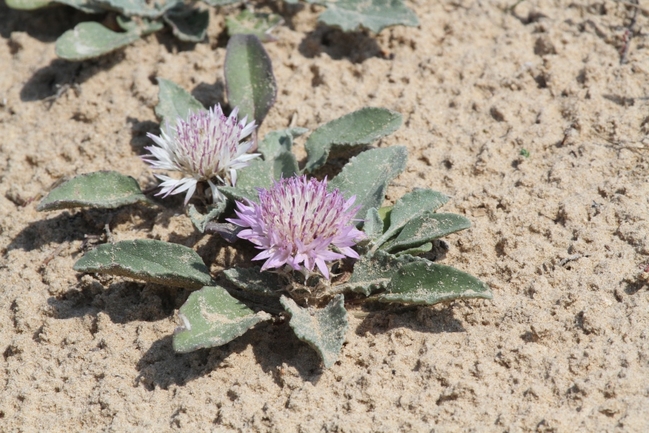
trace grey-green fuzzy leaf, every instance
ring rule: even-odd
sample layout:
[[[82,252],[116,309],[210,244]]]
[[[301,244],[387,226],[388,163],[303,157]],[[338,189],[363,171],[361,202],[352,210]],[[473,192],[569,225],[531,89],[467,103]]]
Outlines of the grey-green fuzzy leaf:
[[[182,0],[100,0],[92,0],[96,3],[107,8],[121,13],[127,16],[133,16],[151,18],[158,18],[171,9],[183,3]]]
[[[86,13],[93,14],[106,12],[105,8],[98,5],[92,0],[87,1],[83,0],[54,0],[58,3],[64,4],[72,7],[82,11]]]
[[[354,264],[353,272],[349,280],[342,284],[335,286],[335,292],[349,291],[363,294],[367,296],[378,291],[386,289],[393,275],[404,266],[415,261],[425,260],[423,259],[407,255],[399,257],[379,250],[372,254],[362,255]]]
[[[316,2],[327,5],[327,10],[319,16],[319,21],[323,22],[329,25],[340,27],[344,31],[353,31],[358,30],[363,27],[377,33],[388,27],[397,25],[418,26],[419,24],[416,14],[404,5],[402,0],[347,0],[329,1],[324,0]]]
[[[382,235],[383,231],[383,227],[384,223],[379,214],[376,208],[370,208],[367,212],[364,221],[363,226],[363,230],[370,240],[374,240],[378,238]]]
[[[263,140],[260,141],[258,145],[258,150],[263,156],[265,160],[272,160],[282,153],[291,153],[294,139],[295,138],[309,131],[305,128],[296,127],[282,130],[272,131],[266,134]]]
[[[139,202],[149,202],[148,198],[143,194],[137,182],[134,178],[112,171],[100,171],[79,175],[65,182],[53,189],[40,203],[37,208],[38,211],[46,211],[80,207],[103,208],[114,208]]]
[[[239,108],[240,117],[247,116],[248,120],[254,119],[257,125],[260,125],[275,101],[277,88],[270,58],[258,38],[253,35],[238,34],[231,37],[227,45],[224,69],[226,82],[226,90],[230,106]]]
[[[383,245],[381,249],[392,252],[409,248],[414,248],[431,241],[455,232],[469,228],[471,224],[469,220],[463,216],[455,214],[427,212],[411,220],[406,224],[395,239]]]
[[[386,293],[379,295],[378,300],[384,302],[392,302],[433,305],[440,302],[466,298],[477,298],[492,299],[492,294],[487,285],[471,275],[451,267],[426,261],[420,260],[401,267],[393,277],[387,287]]]
[[[221,201],[210,207],[209,206],[207,214],[201,214],[192,203],[188,208],[188,212],[190,219],[196,228],[202,233],[204,233],[207,224],[215,219],[225,211],[227,203],[226,201]]]
[[[116,18],[117,23],[121,29],[127,32],[136,32],[142,36],[161,30],[165,25],[160,20],[148,20],[150,19],[136,17],[136,18],[127,17],[119,14]]]
[[[311,172],[323,166],[326,162],[331,153],[344,147],[350,147],[370,144],[376,140],[392,133],[398,129],[402,122],[402,114],[383,108],[366,107],[348,114],[327,123],[314,130],[307,140],[305,146],[307,157],[305,171]]]
[[[190,289],[198,289],[203,286],[211,284],[212,280],[208,269],[195,251],[182,245],[154,240],[133,240],[118,242],[114,244],[103,244],[87,253],[75,263],[74,270],[81,272],[123,276],[159,284]]]
[[[185,303],[179,310],[179,316],[184,324],[174,332],[173,341],[173,347],[176,352],[185,353],[202,348],[217,347],[225,344],[244,334],[248,330],[260,322],[271,319],[269,314],[262,312],[256,313],[235,298],[229,295],[226,290],[218,286],[207,286],[191,294]]]
[[[167,126],[175,127],[178,119],[186,119],[190,113],[205,110],[202,104],[197,100],[188,92],[173,82],[162,78],[158,78],[159,94],[158,92],[159,101],[155,108],[155,112],[157,116],[167,123]]]
[[[410,255],[414,256],[422,254],[431,251],[433,247],[433,243],[432,242],[428,242],[414,247],[403,250],[396,253],[397,256],[404,255]]]
[[[236,187],[218,186],[218,190],[225,195],[228,199],[244,202],[248,200],[255,202],[259,201],[258,197],[258,193],[256,189],[252,187]]]
[[[75,28],[67,31],[57,39],[55,46],[56,55],[64,59],[78,61],[100,56],[126,46],[140,38],[140,34],[136,31],[121,33],[115,32],[96,22],[82,22],[75,26]]]
[[[340,294],[335,296],[332,300],[324,309],[304,308],[299,307],[292,299],[282,296],[280,301],[284,307],[291,315],[289,324],[299,339],[309,344],[320,356],[326,369],[332,366],[337,360],[343,345],[348,326],[347,313],[344,307],[344,296]]]
[[[261,267],[245,268],[239,268],[235,267],[222,271],[225,278],[239,288],[246,291],[266,296],[272,296],[279,297],[285,286],[281,283],[280,278],[276,273],[268,272],[261,272]]]
[[[390,211],[389,216],[389,227],[376,243],[376,246],[379,246],[389,239],[394,236],[411,220],[418,217],[426,212],[434,212],[449,201],[449,197],[439,192],[428,189],[417,189],[404,195],[398,200]]]
[[[163,17],[165,22],[171,26],[173,34],[180,40],[188,42],[200,42],[205,39],[209,22],[209,12],[206,10],[202,10],[186,7],[171,10],[165,13]]]
[[[33,10],[45,7],[51,3],[51,0],[6,0],[6,5],[10,8],[18,10]]]
[[[364,216],[370,208],[379,208],[384,200],[386,188],[389,182],[406,168],[407,152],[406,147],[394,146],[393,147],[373,149],[364,152],[351,159],[343,168],[340,174],[329,182],[329,190],[337,188],[348,198],[354,195],[357,197],[353,206],[361,206],[356,215]]]

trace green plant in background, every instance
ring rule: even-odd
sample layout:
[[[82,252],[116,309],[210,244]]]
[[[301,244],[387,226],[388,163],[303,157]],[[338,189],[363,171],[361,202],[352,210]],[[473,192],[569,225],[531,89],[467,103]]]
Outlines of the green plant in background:
[[[167,24],[178,39],[188,42],[200,42],[205,38],[209,21],[209,12],[203,8],[195,7],[195,3],[187,4],[182,0],[156,1],[140,0],[6,0],[8,6],[15,9],[32,10],[56,4],[65,4],[89,14],[98,14],[108,12],[116,13],[116,29],[111,29],[97,22],[91,21],[79,23],[75,28],[64,33],[56,42],[56,53],[61,58],[77,61],[98,57],[128,45],[147,35],[161,30]],[[328,7],[318,18],[326,24],[338,27],[345,31],[351,31],[366,28],[377,33],[387,27],[401,24],[415,27],[418,23],[415,13],[406,7],[401,0],[307,0],[308,3],[316,3]],[[284,20],[278,15],[244,10],[225,19],[229,36],[236,34],[253,34],[263,41],[271,41],[275,38],[269,33]],[[201,0],[208,6],[223,6],[241,2],[241,0]],[[286,0],[286,3],[297,3],[297,0]]]
[[[253,126],[261,124],[275,99],[276,86],[269,57],[255,35],[234,35],[228,43],[225,66],[226,92],[233,113],[226,117],[218,108],[206,110],[191,94],[170,81],[159,79],[159,102],[155,111],[161,119],[162,136],[150,135],[156,145],[147,148],[151,154],[143,158],[155,168],[181,172],[181,178],[163,177],[160,194],[186,192],[187,214],[199,232],[220,233],[229,242],[251,242],[260,252],[248,263],[222,271],[226,286],[218,286],[200,256],[189,247],[155,240],[132,240],[100,245],[76,262],[75,271],[116,275],[194,291],[178,312],[182,323],[173,336],[174,350],[184,352],[226,344],[258,323],[281,315],[290,318],[289,324],[297,337],[315,348],[327,368],[339,357],[348,325],[345,298],[374,302],[430,305],[462,298],[491,298],[489,287],[471,275],[419,256],[432,250],[434,240],[469,227],[470,223],[464,216],[437,212],[450,198],[434,190],[418,189],[404,195],[391,206],[382,206],[388,184],[406,168],[407,154],[406,147],[366,148],[401,127],[401,114],[382,108],[366,107],[329,122],[310,132],[302,127],[269,132],[258,144],[257,154],[244,153],[257,138]],[[150,202],[133,178],[108,171],[80,175],[56,187],[38,204],[39,211],[79,207],[112,208],[138,202]],[[358,153],[347,162],[336,176],[328,180],[317,177],[330,159],[344,157],[351,149]],[[292,149],[295,137],[306,134],[306,163],[301,170]]]

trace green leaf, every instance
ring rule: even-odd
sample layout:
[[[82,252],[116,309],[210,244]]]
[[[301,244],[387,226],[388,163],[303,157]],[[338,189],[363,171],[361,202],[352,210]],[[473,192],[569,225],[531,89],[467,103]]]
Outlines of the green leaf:
[[[118,242],[114,244],[103,244],[95,249],[90,251],[74,264],[74,270],[81,272],[123,276],[163,285],[193,289],[197,289],[213,282],[208,269],[195,251],[182,245],[154,240],[132,240]]]
[[[245,268],[234,267],[223,271],[224,278],[239,288],[246,291],[261,295],[279,297],[281,293],[285,288],[285,285],[281,283],[278,274],[271,272],[261,272],[261,267]]]
[[[127,32],[123,33],[113,32],[100,24],[95,22],[82,22],[75,26],[75,28],[67,31],[57,39],[55,46],[56,55],[64,59],[77,61],[97,57],[116,50],[130,44],[140,38],[139,32]]]
[[[348,114],[327,123],[316,129],[308,138],[305,145],[307,156],[305,171],[312,172],[325,164],[330,153],[345,147],[350,147],[370,144],[376,140],[392,133],[398,129],[402,122],[402,114],[383,108],[366,107]]]
[[[294,154],[286,152],[281,154],[277,156],[273,162],[273,167],[274,179],[277,180],[281,178],[289,178],[293,176],[299,172],[298,164]]]
[[[134,178],[112,171],[100,171],[77,176],[63,183],[52,190],[40,203],[37,208],[38,211],[45,211],[80,207],[103,208],[114,208],[138,202],[149,202],[148,198],[143,194],[137,182]]]
[[[376,243],[376,246],[379,246],[392,237],[410,221],[422,215],[427,212],[434,212],[449,201],[449,197],[439,192],[428,189],[416,189],[400,198],[389,211],[389,227]]]
[[[304,308],[299,307],[292,299],[282,296],[280,301],[284,307],[291,315],[289,324],[299,339],[309,344],[320,356],[323,361],[325,368],[331,367],[336,361],[342,348],[348,326],[347,313],[344,307],[344,296],[340,294],[335,296],[332,300],[324,309]]]
[[[170,126],[174,127],[178,119],[185,119],[193,112],[197,112],[205,109],[202,104],[189,93],[173,82],[162,78],[158,78],[159,92],[159,101],[155,108],[155,114]]]
[[[163,23],[157,20],[151,20],[144,18],[132,18],[120,15],[116,15],[116,21],[120,28],[127,32],[136,32],[142,36],[145,36],[160,30],[164,27]]]
[[[274,159],[267,160],[257,159],[252,160],[247,167],[238,170],[236,189],[241,189],[256,192],[253,194],[257,197],[256,188],[262,188],[268,189],[273,185],[275,180],[291,177],[299,171],[298,165],[294,155],[291,153],[286,152],[278,154]]]
[[[257,158],[250,161],[249,165],[237,171],[237,178],[236,189],[255,190],[255,196],[257,195],[255,188],[268,188],[273,185],[275,169],[275,160],[264,160]]]
[[[406,255],[398,257],[380,250],[372,254],[362,255],[354,264],[353,272],[349,280],[342,284],[335,286],[335,292],[349,291],[357,293],[361,293],[367,296],[378,291],[386,289],[393,275],[404,266],[415,261],[419,261],[423,259]]]
[[[382,235],[384,223],[379,214],[376,208],[371,208],[367,211],[363,226],[363,230],[370,240],[374,240],[378,238]]]
[[[227,202],[223,201],[219,201],[214,205],[208,207],[208,214],[202,214],[197,210],[193,204],[189,205],[188,211],[190,219],[194,225],[201,233],[205,232],[206,225],[210,222],[215,219],[224,212],[226,208]]]
[[[387,292],[378,296],[378,300],[382,302],[394,302],[433,305],[440,302],[450,301],[455,299],[474,298],[492,299],[492,294],[488,286],[476,278],[468,274],[451,267],[422,260],[403,266],[392,278],[387,288]]]
[[[209,12],[206,10],[202,10],[186,7],[174,9],[165,13],[163,17],[165,22],[171,26],[173,34],[180,40],[188,42],[200,42],[205,39],[209,22]]]
[[[10,8],[20,10],[33,10],[41,8],[47,6],[52,2],[49,0],[6,0],[6,5]]]
[[[237,187],[217,186],[218,190],[225,195],[228,199],[243,202],[245,202],[245,200],[249,200],[255,202],[259,201],[258,197],[258,193],[256,189],[252,187]]]
[[[432,242],[428,242],[405,250],[400,251],[396,253],[397,256],[406,255],[416,256],[431,251],[433,247],[433,243]]]
[[[340,27],[343,31],[353,31],[358,30],[362,27],[366,28],[376,33],[378,33],[386,27],[398,25],[415,26],[419,25],[418,19],[413,11],[404,5],[402,0],[341,0],[333,1],[321,0],[313,2],[327,5],[327,10],[319,16],[319,21],[323,22],[328,25]]]
[[[270,160],[275,159],[279,154],[287,152],[292,153],[293,139],[309,131],[305,128],[296,127],[282,130],[272,131],[266,134],[263,140],[258,143],[258,150],[263,156],[265,160]]]
[[[254,119],[257,125],[260,125],[275,101],[277,87],[273,73],[271,60],[263,46],[256,36],[239,34],[231,37],[226,50],[225,68],[226,90],[230,106],[239,108],[240,117],[246,116],[249,120]]]
[[[414,248],[431,241],[455,232],[469,228],[471,224],[469,220],[463,216],[455,214],[439,213],[424,213],[408,222],[395,239],[383,245],[381,249],[392,252],[409,248]]]
[[[218,286],[208,286],[190,294],[184,305],[180,308],[178,314],[184,324],[174,332],[173,341],[173,347],[176,352],[185,353],[202,348],[217,347],[225,344],[244,334],[248,330],[260,322],[272,318],[269,314],[262,312],[256,313],[228,294],[226,290]]]
[[[106,12],[106,9],[98,5],[92,0],[87,1],[83,0],[54,0],[58,3],[64,4],[72,7],[82,11],[83,12],[91,14],[103,13]]]
[[[353,195],[357,196],[353,206],[361,206],[356,215],[364,216],[370,208],[379,208],[384,200],[385,193],[388,183],[406,168],[407,152],[406,147],[394,146],[392,147],[372,149],[364,152],[351,159],[343,168],[340,174],[329,182],[329,190],[337,188],[349,199]]]
[[[107,8],[118,12],[124,15],[151,18],[158,18],[171,9],[183,3],[182,0],[92,0],[96,3]]]
[[[226,17],[226,25],[229,37],[238,34],[251,34],[256,36],[263,42],[276,41],[276,39],[269,33],[277,26],[284,22],[281,16],[274,14],[254,12],[245,9],[235,16],[230,16]]]

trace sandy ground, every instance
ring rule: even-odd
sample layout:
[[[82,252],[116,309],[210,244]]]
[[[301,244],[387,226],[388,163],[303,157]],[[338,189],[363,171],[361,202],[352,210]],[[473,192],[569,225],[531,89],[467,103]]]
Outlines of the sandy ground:
[[[213,10],[207,42],[191,45],[178,43],[169,33],[153,35],[120,52],[92,61],[69,63],[55,58],[54,39],[86,17],[67,8],[29,13],[12,11],[0,2],[0,190],[0,431],[249,431],[262,432],[593,431],[649,431],[649,274],[643,270],[649,262],[649,142],[649,58],[647,13],[637,13],[625,65],[620,60],[634,9],[616,1],[525,1],[508,13],[512,1],[408,0],[420,19],[420,28],[392,28],[375,37],[364,33],[346,34],[316,23],[318,7],[295,7],[283,12],[287,23],[276,32],[279,42],[267,44],[278,82],[278,99],[260,133],[293,125],[310,128],[364,106],[382,106],[403,113],[404,126],[378,146],[406,145],[410,153],[408,170],[391,185],[386,200],[391,202],[413,187],[431,187],[454,197],[444,210],[464,214],[474,223],[472,229],[447,237],[451,249],[443,262],[480,277],[494,290],[494,301],[465,301],[431,307],[373,310],[351,309],[352,322],[338,363],[324,372],[314,351],[294,337],[287,325],[263,324],[227,346],[179,356],[171,349],[171,335],[178,322],[177,311],[187,292],[115,278],[76,275],[71,266],[90,247],[104,240],[107,223],[114,239],[155,238],[195,247],[215,275],[242,255],[216,238],[197,233],[184,215],[181,200],[167,201],[163,210],[136,205],[111,212],[83,211],[36,212],[37,201],[59,178],[109,168],[135,177],[144,188],[156,183],[140,159],[148,132],[158,133],[156,77],[170,78],[208,105],[223,102],[224,20]]]

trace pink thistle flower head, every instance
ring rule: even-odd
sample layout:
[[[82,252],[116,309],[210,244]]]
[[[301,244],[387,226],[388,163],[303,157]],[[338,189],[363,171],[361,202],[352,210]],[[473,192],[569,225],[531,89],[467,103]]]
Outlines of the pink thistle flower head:
[[[238,122],[238,108],[234,109],[229,117],[225,116],[219,104],[215,107],[190,114],[186,120],[178,119],[175,127],[166,127],[159,136],[148,133],[147,136],[155,142],[156,146],[145,147],[151,153],[141,158],[155,169],[181,172],[182,177],[178,179],[163,175],[155,174],[163,182],[160,184],[161,190],[157,195],[165,196],[186,192],[185,206],[194,193],[198,182],[206,181],[210,187],[214,203],[226,199],[217,189],[217,184],[231,186],[236,186],[237,170],[247,166],[251,160],[260,155],[247,153],[253,146],[253,140],[241,141],[255,130],[255,122],[246,123],[247,117]]]
[[[352,208],[355,196],[346,201],[338,189],[328,193],[326,179],[322,181],[303,176],[278,180],[269,190],[259,189],[259,204],[252,202],[245,204],[237,202],[236,218],[227,220],[245,229],[238,233],[239,238],[248,240],[262,251],[252,260],[266,260],[261,271],[288,265],[294,270],[303,271],[303,267],[310,272],[316,267],[326,279],[330,278],[326,262],[341,259],[345,257],[358,258],[358,253],[351,248],[366,236],[354,226],[353,219],[359,207]]]

